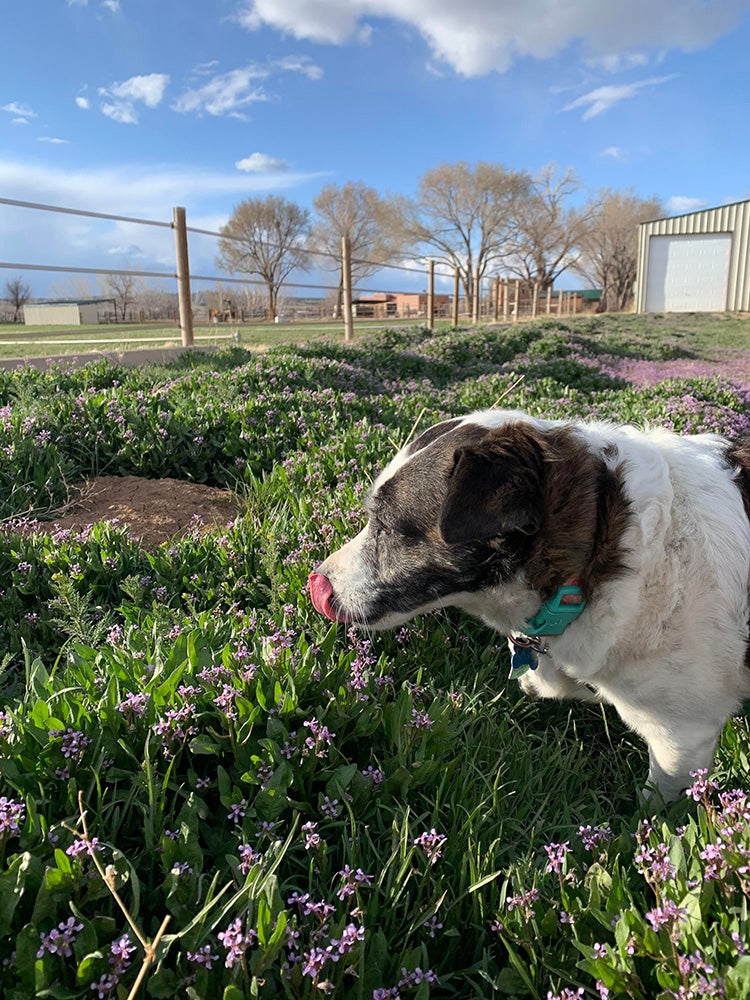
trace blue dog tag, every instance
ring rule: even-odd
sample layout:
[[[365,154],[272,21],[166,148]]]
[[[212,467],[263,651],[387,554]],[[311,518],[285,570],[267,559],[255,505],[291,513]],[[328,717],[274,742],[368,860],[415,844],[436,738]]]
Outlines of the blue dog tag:
[[[538,663],[537,654],[532,648],[515,646],[511,656],[511,667],[509,679],[517,679],[524,675],[529,669],[536,670]]]

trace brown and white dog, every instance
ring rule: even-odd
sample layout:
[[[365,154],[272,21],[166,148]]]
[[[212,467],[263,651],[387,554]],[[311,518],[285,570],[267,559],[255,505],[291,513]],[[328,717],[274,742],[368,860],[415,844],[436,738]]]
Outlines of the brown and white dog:
[[[515,670],[526,693],[553,698],[578,697],[612,703],[626,724],[646,739],[650,756],[649,782],[668,800],[690,784],[690,772],[710,767],[723,723],[750,697],[748,630],[750,567],[750,443],[733,444],[716,435],[682,437],[664,430],[641,431],[625,426],[540,420],[516,411],[488,410],[438,424],[397,453],[375,481],[367,499],[368,525],[310,574],[310,592],[315,608],[332,619],[384,630],[426,611],[452,605],[476,616],[509,638]]]

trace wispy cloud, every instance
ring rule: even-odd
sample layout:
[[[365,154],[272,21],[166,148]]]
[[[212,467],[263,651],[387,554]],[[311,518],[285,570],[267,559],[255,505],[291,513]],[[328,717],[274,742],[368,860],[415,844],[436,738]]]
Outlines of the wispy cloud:
[[[215,75],[203,85],[189,89],[173,103],[172,109],[180,113],[206,114],[217,117],[231,117],[246,120],[246,111],[252,104],[272,100],[265,85],[271,78],[281,73],[299,73],[313,81],[320,79],[324,71],[308,57],[288,56],[266,64],[254,63],[223,73]],[[208,68],[212,64],[203,64]],[[195,73],[201,68],[196,68]]]
[[[621,147],[613,146],[609,146],[601,151],[599,155],[601,156],[619,160],[624,158],[624,152]]]
[[[119,13],[121,9],[119,0],[102,0],[101,6],[106,9],[113,13]]]
[[[215,117],[226,116],[245,119],[245,109],[255,103],[265,101],[269,99],[260,82],[267,78],[269,71],[254,65],[250,65],[221,74],[216,75],[201,87],[190,89],[177,99],[172,106],[173,110],[182,113],[204,113]]]
[[[286,72],[296,72],[300,73],[313,81],[321,79],[323,75],[323,69],[308,57],[288,56],[273,62],[272,66]]]
[[[134,76],[122,82],[99,88],[98,94],[105,99],[100,108],[104,115],[120,123],[127,124],[137,124],[139,120],[139,111],[137,105],[142,104],[149,108],[155,108],[162,100],[170,78],[167,74],[154,73]],[[80,101],[86,98],[77,98],[78,107],[85,107]]]
[[[78,96],[75,100],[76,105],[80,108],[84,110],[89,110],[91,106],[91,103],[89,99],[83,96]]]
[[[620,72],[635,68],[640,68],[648,65],[649,57],[645,52],[628,52],[626,53],[615,53],[590,57],[584,60],[585,64],[595,69],[601,69],[610,73]]]
[[[37,141],[51,144],[55,144],[59,145],[64,144],[69,144],[69,140],[63,138],[42,136],[37,138]]]
[[[707,203],[706,199],[684,196],[672,196],[666,201],[665,208],[669,214],[682,214],[698,210],[705,207]]]
[[[606,112],[622,101],[634,98],[646,88],[663,84],[674,79],[674,75],[652,78],[628,84],[614,85],[606,85],[595,89],[564,106],[563,111],[570,111],[585,108],[582,118],[588,120]]]
[[[28,106],[18,102],[11,102],[0,107],[1,110],[15,116],[13,119],[13,124],[28,124],[30,119],[37,117],[36,113]]]
[[[235,165],[238,170],[251,173],[261,173],[282,172],[288,170],[288,164],[283,160],[275,158],[259,152],[255,152],[236,162]]]

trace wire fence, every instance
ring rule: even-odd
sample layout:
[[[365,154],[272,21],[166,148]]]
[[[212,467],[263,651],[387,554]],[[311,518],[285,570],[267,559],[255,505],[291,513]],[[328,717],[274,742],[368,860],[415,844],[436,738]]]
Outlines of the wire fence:
[[[433,329],[435,319],[450,319],[456,327],[461,320],[507,322],[542,314],[569,315],[583,310],[582,293],[564,292],[498,276],[486,277],[477,272],[468,275],[457,268],[448,271],[429,258],[406,264],[352,258],[349,240],[342,236],[340,251],[309,247],[289,247],[295,258],[319,269],[338,272],[337,284],[292,281],[285,274],[268,297],[274,308],[259,305],[264,293],[269,294],[269,282],[251,273],[238,277],[228,274],[200,274],[190,272],[189,236],[242,242],[242,237],[188,225],[184,207],[172,208],[172,222],[105,213],[0,197],[0,204],[28,211],[53,213],[171,230],[174,237],[175,270],[93,267],[22,261],[0,261],[0,269],[22,272],[43,272],[95,276],[112,280],[158,279],[177,283],[177,318],[184,348],[194,344],[193,324],[197,316],[212,324],[257,320],[259,312],[274,323],[302,319],[332,320],[342,325],[345,341],[353,338],[355,320],[379,320],[414,319]],[[360,284],[375,274],[381,277],[391,272],[399,272],[401,291],[386,286],[364,287]],[[213,297],[194,290],[196,284],[214,284]],[[242,286],[244,299],[228,294],[226,286]],[[436,292],[436,284],[452,290]],[[269,251],[283,249],[267,243]],[[407,273],[414,282],[402,280]]]

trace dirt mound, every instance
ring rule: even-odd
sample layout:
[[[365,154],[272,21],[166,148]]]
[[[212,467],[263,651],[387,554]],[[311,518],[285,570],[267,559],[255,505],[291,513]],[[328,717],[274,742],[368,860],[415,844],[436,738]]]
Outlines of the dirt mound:
[[[107,476],[93,479],[73,488],[69,502],[60,516],[44,521],[41,526],[46,533],[61,529],[79,530],[90,524],[105,520],[116,520],[120,526],[126,526],[129,534],[140,540],[144,548],[151,550],[161,543],[195,528],[223,525],[233,520],[239,512],[239,503],[230,491],[195,483],[168,478],[155,480],[132,476]]]

